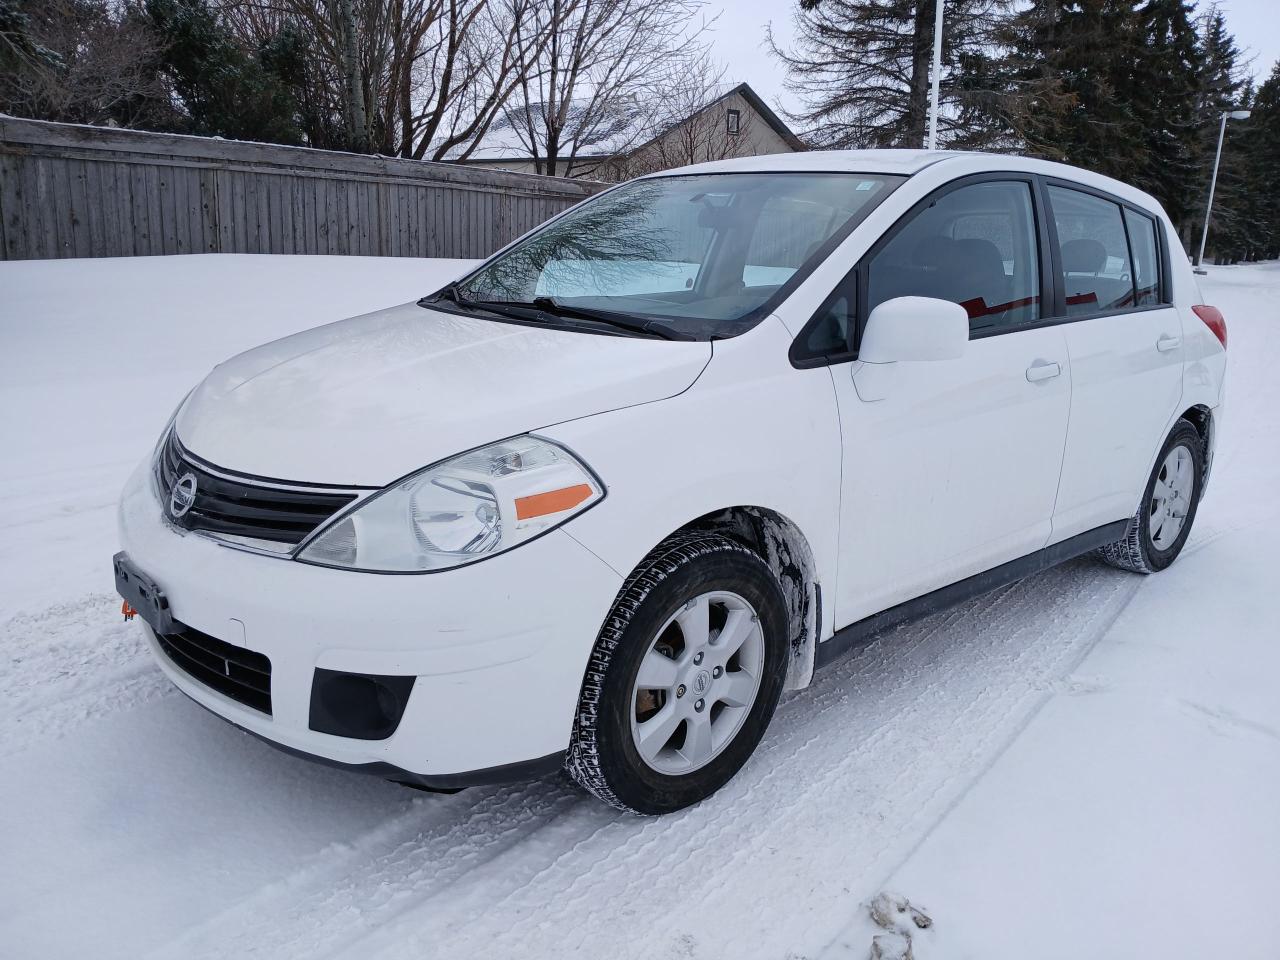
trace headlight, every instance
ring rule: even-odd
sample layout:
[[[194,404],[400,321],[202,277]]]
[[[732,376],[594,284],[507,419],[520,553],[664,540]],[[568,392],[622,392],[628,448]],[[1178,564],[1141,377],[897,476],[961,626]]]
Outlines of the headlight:
[[[423,572],[458,566],[501,553],[555,527],[598,502],[604,495],[603,486],[590,470],[565,449],[546,440],[525,436],[490,445],[432,466],[379,492],[321,531],[296,554],[300,561],[358,570],[390,572]]]

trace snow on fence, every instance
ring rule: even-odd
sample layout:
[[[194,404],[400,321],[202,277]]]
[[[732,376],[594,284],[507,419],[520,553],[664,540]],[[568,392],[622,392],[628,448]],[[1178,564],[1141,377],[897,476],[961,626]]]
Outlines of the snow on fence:
[[[244,142],[25,120],[0,115],[0,260],[206,253],[336,254],[460,258],[481,258],[567,207],[603,188],[604,184],[478,169],[473,167]]]

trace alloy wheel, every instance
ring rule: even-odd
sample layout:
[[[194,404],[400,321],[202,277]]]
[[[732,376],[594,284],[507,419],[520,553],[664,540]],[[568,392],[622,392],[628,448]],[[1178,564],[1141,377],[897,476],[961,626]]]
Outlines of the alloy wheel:
[[[630,724],[634,744],[644,762],[659,773],[675,776],[687,774],[708,764],[730,744],[748,716],[758,694],[765,661],[765,638],[758,614],[748,601],[731,592],[715,591],[696,596],[668,619],[652,639],[639,668],[632,692]]]
[[[1185,445],[1177,445],[1168,453],[1156,478],[1148,511],[1148,529],[1152,544],[1158,550],[1168,550],[1177,539],[1182,530],[1191,507],[1191,499],[1194,492],[1194,459],[1190,450]]]

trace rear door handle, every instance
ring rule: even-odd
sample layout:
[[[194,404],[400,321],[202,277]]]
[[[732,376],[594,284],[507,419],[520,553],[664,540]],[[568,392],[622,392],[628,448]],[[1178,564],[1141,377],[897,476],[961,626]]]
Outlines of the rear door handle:
[[[1028,382],[1038,382],[1058,377],[1062,372],[1060,363],[1037,360],[1026,370],[1026,378]]]
[[[1177,349],[1181,343],[1181,336],[1161,335],[1157,342],[1157,350],[1161,352],[1168,352]]]

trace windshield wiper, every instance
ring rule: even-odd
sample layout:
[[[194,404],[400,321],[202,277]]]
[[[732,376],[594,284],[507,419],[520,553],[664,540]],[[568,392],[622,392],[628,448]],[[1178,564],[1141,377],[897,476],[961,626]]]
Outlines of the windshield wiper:
[[[550,296],[537,296],[528,304],[513,302],[505,304],[510,306],[529,307],[561,317],[598,322],[644,335],[670,340],[694,340],[693,336],[651,319],[642,318],[630,314],[566,304]]]
[[[479,303],[462,293],[458,284],[455,280],[434,293],[420,299],[417,304],[421,305],[446,300],[468,309],[475,309],[479,307]]]
[[[468,310],[476,310],[514,319],[530,319],[521,315],[531,310],[536,315],[547,315],[602,323],[642,335],[671,340],[695,340],[695,337],[651,319],[643,319],[629,314],[568,305],[548,296],[539,296],[528,302],[472,299],[463,293],[456,281],[447,285],[439,291],[419,301],[420,306],[445,300]]]
[[[418,301],[418,305],[425,306],[443,301],[447,301],[465,310],[489,314],[511,320],[528,320],[520,313],[507,308],[518,307],[523,309],[525,305],[500,301],[477,300],[469,297],[462,292],[459,284],[455,281],[433,294],[427,296]]]

